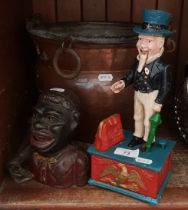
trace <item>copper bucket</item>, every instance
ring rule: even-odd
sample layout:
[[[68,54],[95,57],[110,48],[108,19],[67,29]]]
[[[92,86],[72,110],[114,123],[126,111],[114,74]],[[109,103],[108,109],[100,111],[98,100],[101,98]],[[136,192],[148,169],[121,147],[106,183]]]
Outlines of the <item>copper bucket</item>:
[[[44,90],[54,87],[60,87],[65,89],[69,89],[76,93],[79,97],[81,102],[81,110],[82,114],[80,123],[76,133],[76,139],[86,142],[93,142],[97,127],[100,121],[112,114],[116,113],[120,113],[123,124],[128,128],[132,128],[133,103],[132,90],[131,88],[116,95],[111,92],[110,87],[113,83],[123,77],[126,72],[130,69],[134,61],[136,54],[136,50],[135,46],[136,40],[136,35],[132,32],[132,28],[122,23],[103,23],[72,23],[50,24],[32,27],[29,30],[36,47],[38,55],[38,60],[36,70],[37,72],[36,77],[38,88]]]

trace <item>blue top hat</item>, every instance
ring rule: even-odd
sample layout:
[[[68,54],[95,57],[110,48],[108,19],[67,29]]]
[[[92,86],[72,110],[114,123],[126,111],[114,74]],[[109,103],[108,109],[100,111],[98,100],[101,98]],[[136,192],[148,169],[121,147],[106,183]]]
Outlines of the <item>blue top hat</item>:
[[[168,28],[168,26],[170,19],[172,15],[170,13],[160,10],[144,10],[144,23],[140,26],[135,26],[133,29],[133,31],[139,34],[156,36],[169,37],[172,33]]]

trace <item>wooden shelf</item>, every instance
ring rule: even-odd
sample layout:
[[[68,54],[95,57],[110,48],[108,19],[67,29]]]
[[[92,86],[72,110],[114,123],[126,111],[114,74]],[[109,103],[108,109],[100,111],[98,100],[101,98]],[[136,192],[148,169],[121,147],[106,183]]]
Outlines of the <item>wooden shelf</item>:
[[[34,210],[49,210],[53,209],[60,210],[60,209],[67,210],[76,209],[74,210],[93,209],[102,210],[109,209],[107,210],[114,209],[118,210],[125,209],[130,209],[128,210],[137,209],[141,210],[144,209],[152,209],[153,206],[131,198],[109,191],[104,190],[99,188],[88,186],[82,187],[84,188],[72,187],[64,190],[60,189],[55,189],[50,187],[44,186],[33,181],[25,184],[16,184],[9,180],[6,182],[5,187],[1,194],[0,203],[0,209],[16,209],[23,210],[21,209]],[[188,210],[188,187],[174,187],[168,186],[165,190],[161,202],[157,205],[157,209],[166,210],[174,210],[172,209],[181,210]]]

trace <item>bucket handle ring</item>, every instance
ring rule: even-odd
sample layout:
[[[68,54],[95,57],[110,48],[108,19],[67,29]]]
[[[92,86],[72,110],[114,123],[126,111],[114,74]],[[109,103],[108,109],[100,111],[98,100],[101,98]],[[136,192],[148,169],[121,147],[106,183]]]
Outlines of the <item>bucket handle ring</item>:
[[[171,53],[175,51],[176,49],[176,44],[174,40],[170,38],[168,38],[167,41],[167,46],[171,46],[166,48],[168,49],[166,51],[167,53]]]
[[[55,54],[53,58],[53,66],[56,73],[60,76],[65,79],[73,79],[79,74],[81,65],[80,58],[78,54],[71,48],[71,43],[69,43],[68,48],[64,46],[65,41],[62,43],[62,47],[57,49],[56,50]],[[77,63],[76,66],[76,67],[72,73],[68,74],[67,75],[66,71],[70,72],[70,70],[62,69],[64,70],[60,69],[60,68],[58,64],[58,60],[60,56],[63,52],[69,53],[70,54],[75,58]]]

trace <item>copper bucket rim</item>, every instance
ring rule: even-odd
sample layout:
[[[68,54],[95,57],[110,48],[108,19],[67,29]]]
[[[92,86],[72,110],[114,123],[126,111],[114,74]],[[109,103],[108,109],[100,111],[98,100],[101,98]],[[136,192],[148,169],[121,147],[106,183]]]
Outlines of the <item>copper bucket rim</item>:
[[[48,23],[30,24],[28,28],[27,26],[27,31],[32,35],[43,38],[48,39],[59,40],[63,41],[65,38],[70,37],[73,41],[74,42],[78,42],[92,44],[126,44],[135,43],[137,39],[137,34],[132,31],[133,25],[130,24],[125,22],[59,22],[57,23]]]

